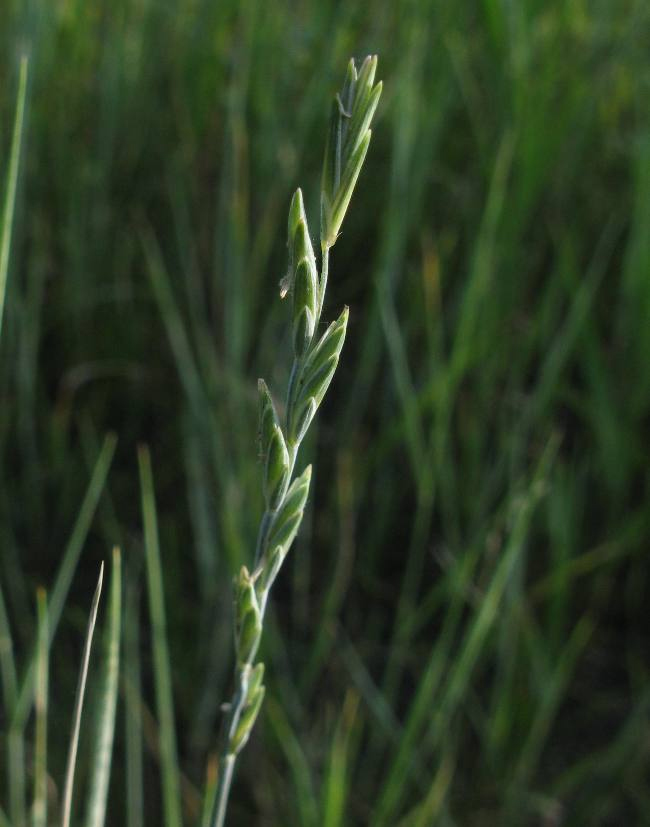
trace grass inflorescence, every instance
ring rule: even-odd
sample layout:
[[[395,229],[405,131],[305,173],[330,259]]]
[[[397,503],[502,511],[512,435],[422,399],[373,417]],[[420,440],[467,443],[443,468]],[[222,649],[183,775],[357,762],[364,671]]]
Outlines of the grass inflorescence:
[[[334,376],[345,339],[348,317],[348,307],[322,334],[319,330],[328,277],[330,248],[335,244],[370,142],[370,126],[382,89],[381,82],[375,84],[377,58],[368,56],[358,70],[351,59],[342,91],[335,98],[326,148],[321,193],[321,263],[318,271],[301,190],[295,192],[289,209],[288,232],[289,269],[280,286],[282,298],[290,295],[294,359],[288,385],[284,428],[264,379],[259,379],[259,454],[262,464],[265,507],[259,530],[252,571],[244,564],[234,586],[236,670],[234,695],[228,705],[214,807],[209,827],[223,827],[235,761],[250,736],[264,698],[264,663],[255,661],[260,644],[269,594],[299,529],[309,493],[312,472],[310,465],[294,476],[300,446]]]

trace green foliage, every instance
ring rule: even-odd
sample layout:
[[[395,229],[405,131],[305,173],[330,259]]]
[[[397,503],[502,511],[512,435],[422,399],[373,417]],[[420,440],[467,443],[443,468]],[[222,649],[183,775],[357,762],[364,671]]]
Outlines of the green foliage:
[[[286,387],[292,358],[305,359],[288,404],[278,396],[267,422],[280,428],[291,465],[293,442],[302,442],[299,470],[313,463],[308,508],[288,513],[283,531],[301,521],[294,550],[268,545],[257,590],[274,584],[257,657],[268,665],[263,678],[251,668],[242,709],[250,746],[240,753],[227,824],[398,825],[644,824],[650,821],[645,737],[650,688],[647,664],[648,505],[650,126],[648,116],[650,12],[646,3],[429,2],[297,3],[100,2],[4,4],[0,36],[0,155],[2,327],[0,342],[0,683],[0,824],[22,827],[35,818],[59,824],[82,641],[99,562],[115,544],[123,548],[123,643],[106,824],[208,823],[216,789],[220,702],[232,692],[232,579],[251,561],[260,517],[290,489],[279,439],[267,474],[270,440],[260,445],[261,465],[254,464],[257,403],[252,377],[264,374],[271,389]],[[103,691],[107,659],[98,645],[91,652],[74,787],[73,819],[85,819],[83,796],[92,790],[95,716]],[[321,208],[321,248],[337,238],[332,279],[314,282],[309,249],[321,265],[317,239],[301,229],[302,270],[287,269],[287,207],[300,181],[306,200],[294,203],[294,227]],[[385,83],[368,154],[343,224],[338,222],[370,129],[364,122],[378,94],[371,63],[351,69],[332,111],[327,161],[322,156],[328,106],[350,54],[378,54]],[[146,520],[140,513],[136,444],[148,443],[155,475],[142,486]],[[318,398],[345,334],[345,356],[312,424]],[[344,304],[351,308],[315,362],[317,345]],[[27,53],[30,67],[21,85],[20,56]]]

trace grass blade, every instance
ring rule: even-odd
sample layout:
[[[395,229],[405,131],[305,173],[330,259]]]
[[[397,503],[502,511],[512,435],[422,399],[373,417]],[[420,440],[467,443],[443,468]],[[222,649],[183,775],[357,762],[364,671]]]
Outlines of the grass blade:
[[[0,239],[0,336],[2,331],[12,233],[24,120],[28,71],[28,58],[24,55],[21,59],[16,109],[2,219],[2,233]],[[10,806],[12,821],[17,827],[26,824],[24,762],[24,745],[22,737],[22,727],[16,726],[12,720],[8,735],[8,763]],[[0,595],[0,663],[6,707],[13,714],[16,697],[16,673],[8,622],[3,599]]]
[[[128,582],[126,594],[124,644],[125,648],[124,654],[125,718],[127,810],[126,822],[128,827],[144,827],[143,760],[142,722],[141,699],[141,679],[139,655],[139,596],[137,583],[133,580]]]
[[[9,802],[11,817],[11,823],[16,827],[26,824],[25,798],[26,792],[25,767],[25,747],[22,729],[12,723],[9,728],[7,743],[8,758],[9,792]]]
[[[442,676],[443,661],[432,672],[432,687],[423,681],[412,703],[399,748],[397,749],[373,818],[373,824],[380,825],[393,824],[405,789],[404,779],[408,776],[418,744],[429,743],[430,748],[438,748],[446,735],[469,682],[472,673],[484,650],[485,644],[498,616],[502,598],[524,544],[534,510],[545,491],[544,484],[557,451],[558,439],[553,435],[545,447],[529,486],[527,496],[519,503],[507,544],[479,606],[466,629],[460,649],[446,675],[444,690],[440,693],[435,706],[431,706],[432,690]],[[433,667],[439,650],[435,646],[431,656]],[[450,613],[449,620],[454,627],[457,621]]]
[[[99,576],[91,607],[83,653],[82,664],[77,687],[73,720],[73,728],[69,747],[63,799],[61,823],[62,827],[69,827],[70,823],[72,800],[81,717],[86,685],[90,654],[96,621],[103,580],[104,565],[102,561]]]
[[[349,787],[349,744],[354,725],[360,697],[355,693],[349,692],[345,700],[342,713],[335,731],[331,748],[327,774],[324,785],[322,823],[324,827],[341,827],[346,823],[345,812],[346,799]]]
[[[0,336],[2,331],[7,282],[12,231],[14,217],[18,176],[20,161],[20,154],[24,123],[28,70],[29,63],[26,55],[21,58],[20,67],[19,84],[12,142],[3,212],[2,229],[2,235],[0,241]]]
[[[218,783],[218,763],[216,758],[213,756],[208,759],[204,797],[200,823],[202,827],[210,827],[211,815],[215,805]]]
[[[518,800],[530,786],[530,778],[542,752],[543,745],[548,737],[551,727],[551,723],[558,712],[559,705],[579,657],[588,643],[594,630],[594,623],[591,617],[584,615],[576,625],[557,661],[544,689],[543,697],[532,722],[529,727],[525,741],[522,747],[517,765],[512,774],[512,783],[510,788],[508,805],[514,808]]]
[[[21,729],[10,726],[7,741],[7,763],[9,798],[10,810],[14,824],[25,824],[26,819],[25,804],[24,747]],[[0,670],[5,708],[12,716],[17,696],[17,682],[16,667],[10,626],[3,594],[0,588]]]
[[[311,771],[306,755],[283,706],[270,697],[267,701],[266,708],[266,719],[275,738],[277,745],[289,768],[292,787],[291,792],[299,818],[299,822],[302,827],[317,827],[319,822],[317,798],[315,794]]]
[[[140,446],[138,453],[142,507],[144,523],[144,533],[150,616],[153,640],[154,671],[158,722],[160,729],[160,748],[164,809],[164,822],[167,827],[178,827],[182,824],[181,813],[180,782],[174,721],[171,673],[167,639],[162,572],[160,557],[154,488],[149,450],[146,446]]]
[[[65,550],[49,602],[48,619],[49,643],[51,643],[57,628],[77,563],[104,486],[117,441],[115,435],[109,434],[105,439],[71,535]],[[12,722],[20,732],[23,729],[31,708],[34,689],[36,653],[34,653],[29,663],[16,705]]]
[[[17,694],[17,679],[13,643],[6,606],[1,588],[0,591],[0,677],[2,685],[5,709],[11,710],[16,700]]]
[[[121,556],[118,548],[114,548],[112,557],[113,563],[109,614],[106,635],[104,674],[103,685],[99,701],[100,717],[96,735],[91,787],[88,802],[86,822],[88,827],[104,827],[113,747],[115,725],[120,656],[122,585],[121,568]]]
[[[37,593],[38,631],[35,707],[36,713],[34,773],[34,799],[32,821],[33,827],[47,827],[47,758],[48,672],[48,633],[47,600],[45,589],[40,588]]]
[[[200,411],[204,406],[205,398],[201,378],[184,321],[174,297],[169,275],[166,269],[158,242],[153,233],[149,232],[143,236],[143,246],[152,288],[164,323],[178,371],[179,378],[187,395],[188,401],[195,411]]]

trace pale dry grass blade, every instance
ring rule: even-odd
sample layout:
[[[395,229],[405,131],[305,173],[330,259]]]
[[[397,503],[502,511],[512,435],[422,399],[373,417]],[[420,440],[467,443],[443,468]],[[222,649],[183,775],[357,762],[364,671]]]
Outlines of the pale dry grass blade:
[[[117,703],[120,660],[122,590],[121,557],[119,548],[114,548],[112,555],[112,570],[109,612],[105,638],[104,667],[103,683],[98,701],[100,713],[95,739],[91,786],[88,800],[86,822],[87,827],[103,827],[105,820],[113,747]]]
[[[69,827],[71,818],[72,800],[78,748],[81,718],[85,693],[90,655],[92,644],[103,580],[104,565],[102,561],[97,585],[92,601],[82,659],[82,663],[77,687],[73,717],[73,725],[68,754],[64,788],[62,808],[61,827]]]
[[[34,770],[34,797],[32,815],[32,827],[46,827],[47,823],[47,739],[49,660],[49,642],[46,591],[40,587],[37,593],[38,636],[35,703],[36,722],[35,731]]]
[[[109,433],[104,440],[74,526],[64,552],[54,585],[50,592],[48,612],[49,641],[50,645],[56,631],[68,593],[74,572],[104,487],[117,442],[116,437]],[[11,723],[22,732],[33,701],[35,674],[35,653],[33,653],[20,689]]]

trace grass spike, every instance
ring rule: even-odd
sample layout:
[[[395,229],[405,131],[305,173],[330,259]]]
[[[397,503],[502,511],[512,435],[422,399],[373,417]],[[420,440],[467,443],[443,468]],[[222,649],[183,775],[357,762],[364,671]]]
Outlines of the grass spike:
[[[224,726],[218,776],[210,827],[223,827],[237,755],[247,742],[263,701],[264,689],[261,685],[251,694],[253,675],[261,675],[263,664],[253,664],[263,630],[264,616],[271,587],[301,524],[311,479],[311,466],[291,482],[300,445],[334,375],[344,340],[348,314],[347,308],[317,343],[315,337],[323,307],[329,267],[329,249],[335,242],[366,154],[370,138],[369,126],[381,92],[381,84],[372,91],[377,58],[367,58],[358,77],[353,59],[349,64],[343,88],[334,100],[323,169],[321,199],[321,241],[322,257],[320,277],[317,272],[301,190],[297,189],[290,203],[288,221],[289,275],[281,284],[281,298],[293,289],[293,327],[294,359],[287,392],[286,432],[281,429],[265,382],[259,379],[260,405],[260,442],[265,465],[263,485],[267,507],[260,524],[252,576],[244,566],[236,587],[236,649],[235,688]],[[357,136],[350,137],[348,126],[356,107],[361,111]],[[350,150],[345,140],[355,143]],[[362,98],[355,97],[361,88]]]

